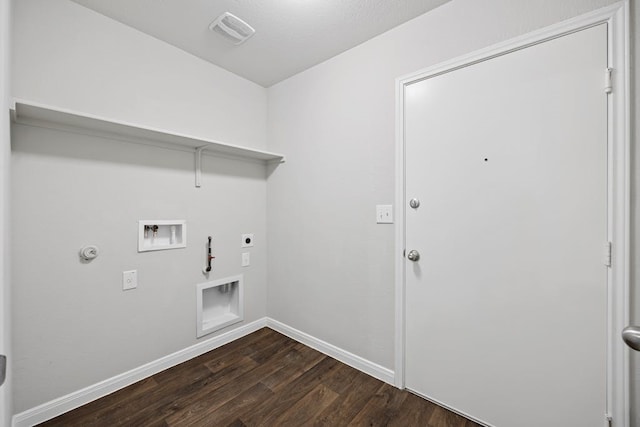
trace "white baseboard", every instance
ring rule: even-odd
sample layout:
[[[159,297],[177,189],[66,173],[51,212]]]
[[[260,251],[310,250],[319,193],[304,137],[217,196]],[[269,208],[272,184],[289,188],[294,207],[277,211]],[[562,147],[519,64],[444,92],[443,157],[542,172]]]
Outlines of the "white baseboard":
[[[266,326],[350,366],[389,384],[394,385],[394,372],[379,365],[275,320],[265,317],[205,341],[196,344],[131,370],[69,394],[45,403],[13,416],[12,421],[12,427],[30,427],[48,420],[100,398],[171,367],[184,362],[256,331]]]
[[[289,326],[273,319],[267,317],[267,327],[268,327],[329,356],[352,367],[391,385],[395,385],[395,378],[394,371],[379,365],[361,357],[335,346]]]
[[[29,427],[43,422],[93,401],[166,369],[208,352],[267,326],[267,318],[262,318],[205,341],[196,344],[131,370],[38,406],[13,416],[12,423],[13,427]]]

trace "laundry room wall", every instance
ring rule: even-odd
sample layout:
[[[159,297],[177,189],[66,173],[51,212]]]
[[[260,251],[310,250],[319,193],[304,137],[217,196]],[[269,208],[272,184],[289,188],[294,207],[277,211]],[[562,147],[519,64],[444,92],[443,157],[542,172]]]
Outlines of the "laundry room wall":
[[[264,88],[161,41],[68,0],[22,0],[16,3],[14,14],[15,25],[13,43],[14,48],[12,89],[14,97],[105,118],[192,136],[206,138],[259,149],[265,147],[266,135],[266,92]]]
[[[275,171],[269,178],[268,191],[269,274],[268,313],[273,318],[385,368],[394,369],[394,226],[376,223],[375,210],[377,204],[393,204],[395,200],[395,79],[442,62],[614,3],[610,0],[569,1],[455,0],[389,31],[350,50],[269,88],[268,146],[271,150],[287,152],[288,166]]]
[[[181,350],[266,315],[266,166],[254,162],[204,155],[202,188],[194,188],[194,151],[171,150],[97,136],[86,132],[70,132],[16,124],[12,127],[12,291],[15,413],[20,413]],[[266,89],[67,0],[20,0],[14,10],[13,97],[119,121],[256,148],[265,148]],[[245,322],[196,340],[196,284],[244,273],[245,297]],[[187,220],[187,248],[137,253],[138,220]],[[241,233],[255,233],[250,267],[241,267]],[[206,237],[213,236],[214,271],[207,278],[203,273]],[[77,255],[80,248],[93,243],[100,248],[99,258],[83,264]],[[122,291],[122,271],[138,271],[138,289]]]

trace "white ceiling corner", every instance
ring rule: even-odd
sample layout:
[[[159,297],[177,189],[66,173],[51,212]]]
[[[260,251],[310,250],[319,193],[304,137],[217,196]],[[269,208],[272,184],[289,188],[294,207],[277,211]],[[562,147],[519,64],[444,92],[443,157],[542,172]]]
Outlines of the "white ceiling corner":
[[[351,48],[390,29],[441,5],[449,0],[217,0],[71,0],[77,3],[172,45],[265,87],[272,85]],[[245,43],[238,46],[233,45],[208,29],[209,24],[224,11],[230,11],[256,29],[256,34]]]

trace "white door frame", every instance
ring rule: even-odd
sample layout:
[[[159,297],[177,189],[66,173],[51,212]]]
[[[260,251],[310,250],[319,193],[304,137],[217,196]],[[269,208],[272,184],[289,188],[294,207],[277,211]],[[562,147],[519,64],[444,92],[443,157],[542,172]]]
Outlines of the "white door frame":
[[[404,89],[406,85],[499,56],[602,23],[608,23],[608,65],[612,70],[613,87],[608,99],[608,222],[608,237],[612,245],[612,265],[608,272],[608,298],[607,401],[608,415],[613,417],[615,427],[629,427],[629,353],[620,336],[622,329],[629,324],[629,312],[630,176],[630,135],[629,60],[629,0],[624,0],[615,4],[554,25],[399,78],[396,81],[396,197],[397,215],[395,227],[396,260],[395,265],[395,385],[400,388],[405,387],[405,257],[405,215],[406,207],[405,192]],[[605,70],[603,70],[603,91],[605,88]]]
[[[0,8],[0,122],[0,269],[0,352],[10,356],[10,332],[9,327],[10,319],[9,310],[10,306],[9,297],[9,246],[8,242],[9,234],[8,224],[10,191],[8,182],[9,178],[10,154],[10,122],[8,112],[10,93],[10,80],[11,16],[12,1],[2,0]],[[7,377],[4,384],[0,388],[0,425],[10,424],[12,394],[10,372],[7,372]],[[10,371],[11,362],[9,359],[6,371]]]

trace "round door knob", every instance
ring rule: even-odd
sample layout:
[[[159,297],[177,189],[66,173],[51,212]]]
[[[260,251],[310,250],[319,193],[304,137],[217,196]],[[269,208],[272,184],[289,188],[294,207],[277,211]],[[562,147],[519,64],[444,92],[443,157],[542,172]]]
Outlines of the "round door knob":
[[[636,326],[629,326],[624,329],[622,333],[622,337],[624,341],[628,346],[637,351],[640,351],[640,327]]]
[[[415,198],[412,198],[409,203],[410,207],[414,209],[416,209],[420,206],[420,202],[419,199]]]
[[[409,260],[415,262],[419,260],[420,259],[420,255],[418,251],[414,250],[410,250],[407,256],[407,257]]]

